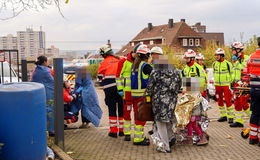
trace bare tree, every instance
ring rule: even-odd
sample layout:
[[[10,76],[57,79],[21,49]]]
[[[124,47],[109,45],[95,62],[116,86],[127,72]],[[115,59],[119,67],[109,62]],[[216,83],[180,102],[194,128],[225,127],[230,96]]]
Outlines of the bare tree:
[[[55,5],[58,9],[63,18],[64,17],[61,11],[60,6],[60,0],[0,0],[0,20],[5,20],[13,18],[17,16],[23,12],[23,11],[30,10],[39,11],[42,9],[46,9],[47,7],[48,6]]]

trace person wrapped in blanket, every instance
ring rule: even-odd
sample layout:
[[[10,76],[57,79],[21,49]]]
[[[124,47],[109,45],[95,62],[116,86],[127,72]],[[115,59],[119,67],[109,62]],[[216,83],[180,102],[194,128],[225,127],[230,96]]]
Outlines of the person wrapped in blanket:
[[[174,115],[174,111],[177,101],[178,91],[181,86],[181,79],[179,71],[168,61],[169,57],[166,55],[159,55],[154,58],[154,69],[151,74],[149,80],[147,88],[147,93],[151,96],[152,100],[152,111],[153,109],[155,123],[154,124],[153,133],[151,136],[153,142],[156,146],[156,150],[160,152],[171,153],[171,147],[175,142],[175,135],[173,131],[173,127],[176,123],[176,119]]]
[[[103,113],[100,107],[97,93],[96,92],[94,85],[92,81],[91,76],[87,71],[86,66],[81,66],[83,67],[78,68],[76,72],[76,77],[74,90],[74,94],[78,95],[76,101],[72,101],[71,108],[71,112],[76,115],[78,115],[80,110],[81,111],[82,123],[81,128],[85,128],[89,127],[90,122],[96,127],[98,127]]]
[[[185,92],[179,97],[176,109],[175,108],[175,113],[177,120],[177,127],[182,128],[186,128],[187,133],[185,133],[186,140],[182,141],[182,144],[194,144],[194,143],[199,146],[208,144],[208,136],[206,132],[205,132],[208,126],[208,120],[206,112],[209,108],[208,101],[201,95],[200,90],[200,79],[195,77],[190,77],[192,78],[183,78],[183,89]]]
[[[78,89],[78,90],[75,95],[71,89],[71,84],[69,82],[65,81],[64,81],[63,85],[63,89],[64,105],[64,128],[67,128],[67,124],[69,124],[74,123],[78,121],[78,116],[72,113],[74,112],[71,112],[71,104],[73,100],[74,102],[77,98],[77,95],[81,92],[82,88],[82,87]]]

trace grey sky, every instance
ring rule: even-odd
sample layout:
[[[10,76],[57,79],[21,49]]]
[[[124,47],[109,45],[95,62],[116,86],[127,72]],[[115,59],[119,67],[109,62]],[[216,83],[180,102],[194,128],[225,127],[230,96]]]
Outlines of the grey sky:
[[[175,22],[180,20],[181,18],[185,18],[188,24],[193,24],[199,22],[206,25],[209,32],[224,32],[226,44],[234,40],[232,39],[240,40],[240,32],[244,32],[244,36],[243,40],[246,41],[254,35],[260,35],[260,21],[257,16],[260,15],[260,0],[170,0],[70,0],[69,4],[62,6],[62,11],[66,19],[63,19],[59,14],[57,8],[53,7],[40,12],[31,11],[27,11],[16,17],[10,20],[1,21],[0,34],[2,36],[10,33],[14,34],[19,30],[25,30],[26,27],[33,26],[34,30],[38,30],[41,25],[46,33],[47,46],[53,45],[61,49],[94,49],[106,42],[107,39],[111,39],[114,48],[119,48],[131,39],[143,28],[150,22],[156,25],[166,24],[169,18],[173,18]]]

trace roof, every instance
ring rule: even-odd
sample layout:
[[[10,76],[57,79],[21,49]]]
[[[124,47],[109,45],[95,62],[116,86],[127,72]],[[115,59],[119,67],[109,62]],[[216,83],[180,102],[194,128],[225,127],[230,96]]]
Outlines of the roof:
[[[184,22],[176,22],[178,23],[174,23],[173,27],[171,28],[168,27],[168,24],[161,25],[157,26],[153,26],[151,31],[148,30],[148,27],[145,28],[140,32],[126,45],[120,50],[119,50],[117,54],[121,55],[125,55],[132,51],[134,48],[135,47],[130,44],[133,42],[147,41],[159,39],[162,40],[164,45],[168,45],[173,46],[177,43],[179,43],[176,40],[177,38],[192,37],[202,38],[202,36],[193,30],[192,30],[190,26],[189,26]],[[155,45],[149,45],[149,47],[158,46],[162,46],[157,44]]]
[[[206,40],[210,40],[219,41],[220,45],[224,45],[224,33],[209,32],[207,33],[198,33]]]

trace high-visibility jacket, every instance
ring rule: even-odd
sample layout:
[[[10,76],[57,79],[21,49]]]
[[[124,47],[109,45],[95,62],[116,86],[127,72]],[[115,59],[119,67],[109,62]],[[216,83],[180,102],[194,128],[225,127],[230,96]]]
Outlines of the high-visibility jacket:
[[[198,64],[199,63],[194,62],[194,64],[190,65],[192,66],[186,65],[184,68],[181,73],[181,76],[184,77],[200,77],[200,85],[203,89],[203,92],[206,86],[206,73],[203,67]]]
[[[137,72],[133,71],[131,73],[131,91],[132,97],[142,97],[147,95],[144,95],[145,91],[147,87],[149,76],[148,74],[144,74],[143,71],[143,69],[145,65],[149,65],[149,64],[143,61],[139,64],[138,72],[137,70]]]
[[[243,52],[242,55],[243,58],[239,59],[233,64],[234,76],[234,81],[236,82],[241,80],[241,77],[242,69],[246,67],[246,64],[248,60],[249,56],[246,55],[245,56]]]
[[[254,88],[260,88],[260,48],[257,48],[255,52],[256,53],[253,53],[250,57],[248,61],[248,71],[250,74],[250,86]]]
[[[97,75],[99,80],[103,82],[101,83],[104,89],[116,86],[116,76],[119,59],[113,56],[109,56],[105,58],[100,64]]]
[[[233,70],[232,65],[229,61],[225,60],[221,62],[217,61],[216,60],[213,64],[213,70],[215,85],[218,86],[230,86],[230,85],[233,81],[234,77],[233,76]]]
[[[124,63],[125,62],[127,57],[125,57],[119,60],[121,61],[118,62],[118,66],[116,75],[116,79],[117,89],[118,91],[122,91],[124,87],[123,84],[123,82],[120,76],[120,74],[122,70]]]

